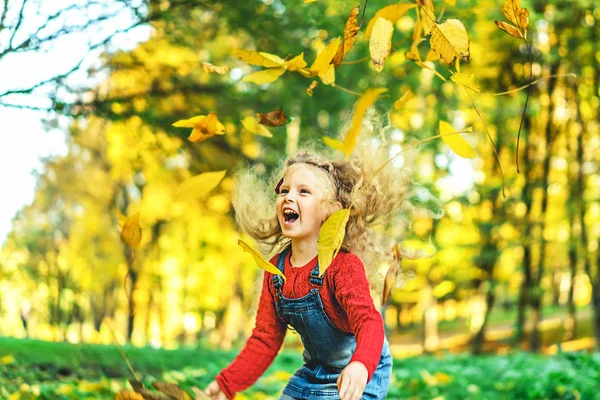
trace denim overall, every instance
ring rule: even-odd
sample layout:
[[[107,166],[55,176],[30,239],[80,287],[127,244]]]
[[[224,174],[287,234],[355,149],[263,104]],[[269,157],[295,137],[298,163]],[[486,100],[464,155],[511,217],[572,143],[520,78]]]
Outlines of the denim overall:
[[[341,331],[330,321],[324,310],[319,291],[323,283],[323,277],[319,278],[319,267],[318,262],[311,274],[310,281],[314,286],[306,296],[296,299],[285,298],[282,294],[283,278],[278,275],[273,276],[273,281],[276,292],[276,308],[278,315],[300,335],[305,349],[303,353],[304,364],[290,379],[283,391],[282,399],[328,400],[339,399],[339,394],[336,382],[341,372],[349,363],[356,348],[356,340],[354,334]],[[392,368],[392,357],[390,353],[388,341],[384,337],[384,342],[378,366],[371,380],[367,383],[361,399],[366,400],[380,400],[385,399],[390,380]],[[283,273],[285,259],[289,251],[289,246],[280,255],[276,267]]]

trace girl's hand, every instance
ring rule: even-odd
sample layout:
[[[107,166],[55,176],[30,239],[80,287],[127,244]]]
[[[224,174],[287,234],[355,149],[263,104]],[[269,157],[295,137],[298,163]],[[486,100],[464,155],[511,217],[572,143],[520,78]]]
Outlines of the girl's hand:
[[[214,380],[206,387],[205,392],[212,400],[227,400],[226,396],[223,392],[218,383]]]
[[[343,369],[337,381],[337,385],[340,397],[341,400],[360,400],[365,388],[368,378],[368,372],[366,366],[360,362],[354,360]]]

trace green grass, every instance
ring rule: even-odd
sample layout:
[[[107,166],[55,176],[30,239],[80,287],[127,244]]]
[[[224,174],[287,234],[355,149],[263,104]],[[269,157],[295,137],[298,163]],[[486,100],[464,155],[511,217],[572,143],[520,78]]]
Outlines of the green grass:
[[[466,355],[425,356],[394,361],[394,369],[388,399],[490,399],[583,399],[600,400],[600,354],[564,353],[551,357],[517,352],[503,356],[474,357]],[[111,399],[121,388],[128,388],[127,380],[133,378],[116,346],[79,345],[7,338],[0,338],[0,357],[12,355],[14,362],[0,365],[0,399]],[[189,391],[193,385],[202,388],[237,355],[238,351],[209,350],[205,347],[164,350],[125,346],[124,350],[132,365],[148,387],[152,381],[161,380],[176,383]],[[284,349],[257,383],[241,395],[237,399],[277,399],[288,378],[301,364],[301,354]]]

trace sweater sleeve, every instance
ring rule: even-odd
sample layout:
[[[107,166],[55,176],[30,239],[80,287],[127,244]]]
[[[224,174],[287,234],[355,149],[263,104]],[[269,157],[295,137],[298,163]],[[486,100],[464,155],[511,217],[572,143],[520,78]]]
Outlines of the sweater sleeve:
[[[243,349],[230,365],[219,373],[215,379],[228,399],[233,399],[236,393],[244,390],[253,384],[260,377],[273,361],[282,345],[286,331],[286,325],[279,317],[276,311],[273,297],[269,288],[271,274],[265,272],[257,313],[255,326]]]
[[[364,364],[368,371],[368,381],[370,381],[379,363],[384,340],[384,328],[382,316],[375,307],[370,293],[369,286],[363,263],[355,254],[348,253],[334,275],[336,299],[347,314],[351,329],[356,338],[357,344],[356,349],[350,362],[358,361]]]

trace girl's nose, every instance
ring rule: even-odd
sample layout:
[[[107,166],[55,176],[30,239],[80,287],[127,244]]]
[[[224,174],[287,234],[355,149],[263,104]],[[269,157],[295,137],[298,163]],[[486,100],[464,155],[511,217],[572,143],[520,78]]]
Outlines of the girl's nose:
[[[290,202],[296,201],[295,200],[295,194],[294,196],[290,190],[285,196],[285,201]]]

